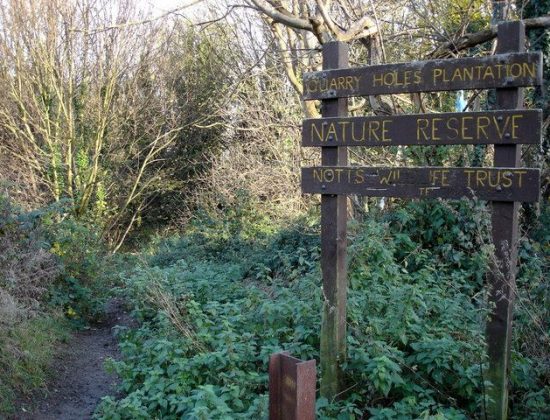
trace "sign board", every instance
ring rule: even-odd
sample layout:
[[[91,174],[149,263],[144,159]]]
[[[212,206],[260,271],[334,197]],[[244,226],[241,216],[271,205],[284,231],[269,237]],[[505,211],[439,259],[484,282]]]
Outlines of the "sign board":
[[[346,43],[330,42],[323,45],[323,71],[304,74],[304,100],[322,99],[323,119],[305,119],[302,129],[302,145],[307,146],[321,146],[321,167],[302,168],[302,192],[321,194],[321,265],[324,298],[321,331],[321,395],[330,400],[341,394],[341,364],[346,358],[346,302],[347,284],[346,251],[347,194],[383,197],[459,199],[465,197],[492,201],[492,235],[496,259],[489,275],[489,303],[494,306],[487,322],[486,332],[489,361],[487,376],[490,381],[488,413],[490,418],[507,418],[509,365],[518,234],[518,207],[515,202],[533,202],[539,200],[540,174],[538,169],[518,168],[521,157],[520,144],[539,144],[541,136],[541,111],[523,111],[523,95],[519,87],[542,84],[542,53],[525,53],[525,26],[520,20],[498,23],[497,56],[451,59],[348,68],[349,51]],[[371,95],[460,90],[465,89],[496,89],[496,105],[499,111],[418,115],[347,117],[347,97]],[[371,167],[347,166],[347,146],[442,145],[451,144],[494,144],[494,168],[406,167]]]
[[[523,168],[461,168],[439,167],[406,168],[394,167],[336,167],[323,166],[317,167],[302,168],[302,190],[306,193],[333,194],[353,194],[380,197],[424,198],[436,198],[459,199],[463,197],[497,201],[514,201],[533,202],[539,199],[539,170]]]
[[[473,144],[540,144],[541,138],[542,111],[538,110],[519,110],[515,111],[498,111],[430,114],[410,114],[404,115],[309,119],[304,120],[302,128],[302,146],[365,146],[369,147],[401,145],[440,145]]]
[[[328,99],[343,97],[435,91],[446,91],[474,89],[509,88],[542,84],[542,52],[532,53],[508,53],[484,57],[432,60],[344,69],[326,70],[304,74],[303,79],[304,93],[303,100]]]

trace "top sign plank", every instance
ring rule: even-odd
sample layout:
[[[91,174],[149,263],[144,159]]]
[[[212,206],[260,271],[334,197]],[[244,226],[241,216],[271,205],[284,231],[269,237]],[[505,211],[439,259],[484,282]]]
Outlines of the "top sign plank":
[[[304,95],[303,100],[330,99],[342,97],[436,91],[447,91],[467,89],[484,89],[522,87],[542,84],[542,52],[512,53],[482,57],[424,61],[321,71],[303,74]]]

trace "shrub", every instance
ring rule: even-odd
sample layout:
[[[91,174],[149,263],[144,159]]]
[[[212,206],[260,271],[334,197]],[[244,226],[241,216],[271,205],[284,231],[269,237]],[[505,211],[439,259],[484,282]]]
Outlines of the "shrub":
[[[16,394],[28,393],[45,382],[49,361],[56,344],[63,336],[64,327],[59,318],[46,309],[44,302],[48,295],[49,288],[63,270],[56,257],[49,252],[42,224],[38,221],[13,206],[7,196],[0,194],[0,414],[10,412]]]
[[[216,235],[216,230],[205,224],[188,236],[164,242],[153,256],[125,275],[123,292],[127,295],[142,326],[133,330],[121,329],[123,360],[110,365],[122,378],[123,399],[105,398],[96,415],[101,418],[261,418],[266,416],[267,386],[267,363],[270,354],[283,349],[302,359],[318,359],[321,300],[318,230],[307,218],[272,233],[261,236],[259,241],[244,240],[237,230],[230,236]],[[345,392],[338,401],[317,400],[318,418],[358,419],[366,414],[375,419],[404,418],[471,418],[483,413],[487,362],[483,327],[487,314],[482,280],[492,251],[488,241],[488,220],[484,207],[473,202],[412,202],[393,213],[350,225],[348,316],[348,357],[344,365]],[[541,416],[548,402],[543,390],[545,374],[534,372],[542,367],[545,359],[520,347],[516,349],[512,414],[517,417]],[[521,286],[536,279],[543,293],[541,258],[524,243],[521,254],[525,262],[517,283]],[[526,340],[523,330],[533,320],[520,311],[519,337]],[[541,316],[547,313],[540,298],[528,312]],[[436,227],[422,226],[427,219]]]

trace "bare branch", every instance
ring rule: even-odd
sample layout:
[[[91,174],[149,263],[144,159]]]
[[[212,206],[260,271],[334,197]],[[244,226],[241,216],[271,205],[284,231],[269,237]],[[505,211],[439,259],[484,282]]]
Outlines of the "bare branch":
[[[291,13],[287,10],[281,5],[275,9],[266,5],[264,1],[260,0],[249,0],[257,9],[268,16],[276,22],[298,29],[310,31],[314,31],[313,25],[307,20],[296,16]]]
[[[455,40],[443,43],[429,55],[432,57],[437,58],[442,58],[449,57],[462,50],[473,47],[480,44],[491,40],[495,38],[497,34],[497,29],[496,25],[493,25],[489,28],[478,32],[466,34]],[[525,19],[523,21],[527,30],[550,28],[550,16],[546,15],[541,17]]]

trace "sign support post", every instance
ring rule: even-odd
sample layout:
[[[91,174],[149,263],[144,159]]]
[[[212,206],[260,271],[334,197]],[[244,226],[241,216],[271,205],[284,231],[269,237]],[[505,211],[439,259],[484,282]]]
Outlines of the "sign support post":
[[[331,400],[338,394],[341,378],[340,365],[346,357],[346,322],[347,276],[347,195],[322,194],[321,199],[321,250],[322,296],[323,300],[321,334],[320,340],[321,396]],[[323,70],[346,68],[349,62],[349,52],[347,44],[340,42],[331,42],[323,45]],[[347,117],[347,98],[336,98],[336,91],[333,99],[326,99],[322,101],[322,117]],[[328,146],[322,148],[322,165],[347,165],[347,147]]]
[[[489,302],[493,307],[486,328],[486,337],[488,348],[489,364],[488,379],[493,383],[489,393],[488,418],[501,420],[507,418],[508,402],[508,377],[510,366],[513,308],[515,289],[515,275],[517,259],[518,219],[519,201],[510,202],[492,201],[492,234],[495,251],[495,260],[489,278]],[[498,36],[497,53],[520,52],[525,51],[525,28],[521,21],[499,23],[498,28]],[[494,145],[494,167],[518,167],[520,163],[520,146],[514,144]],[[523,107],[523,88],[502,88],[497,90],[497,109],[519,109]]]

